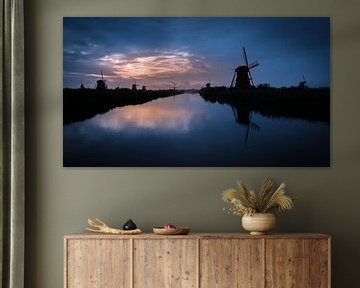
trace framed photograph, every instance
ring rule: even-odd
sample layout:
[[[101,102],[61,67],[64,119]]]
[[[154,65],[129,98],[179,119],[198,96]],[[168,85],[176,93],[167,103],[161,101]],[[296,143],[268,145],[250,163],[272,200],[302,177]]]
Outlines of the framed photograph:
[[[330,21],[327,17],[136,17],[64,17],[63,25],[63,166],[68,167],[330,167]]]

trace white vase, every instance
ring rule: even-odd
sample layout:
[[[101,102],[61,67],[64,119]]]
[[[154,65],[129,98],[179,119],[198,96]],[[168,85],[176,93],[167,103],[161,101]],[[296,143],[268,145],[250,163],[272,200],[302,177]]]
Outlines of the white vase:
[[[275,228],[276,224],[276,218],[274,214],[272,213],[254,213],[256,214],[248,215],[243,215],[242,220],[242,225],[245,230],[249,231],[251,235],[262,235]]]

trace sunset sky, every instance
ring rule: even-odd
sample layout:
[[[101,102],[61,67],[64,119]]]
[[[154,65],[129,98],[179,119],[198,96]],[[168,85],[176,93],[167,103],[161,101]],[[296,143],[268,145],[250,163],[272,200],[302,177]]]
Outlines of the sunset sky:
[[[304,75],[310,87],[330,86],[330,18],[179,18],[148,18],[138,17],[134,18],[116,17],[64,17],[63,48],[64,88],[78,88],[82,84],[89,88],[94,88],[96,81],[101,77],[100,70],[104,72],[104,77],[107,81],[109,88],[122,87],[130,87],[135,82],[140,85],[145,85],[150,89],[164,89],[171,88],[174,81],[177,88],[199,88],[209,81],[214,85],[230,85],[234,68],[244,63],[242,47],[245,46],[250,62],[257,60],[261,64],[252,70],[255,84],[268,83],[275,87],[286,86],[296,86]]]

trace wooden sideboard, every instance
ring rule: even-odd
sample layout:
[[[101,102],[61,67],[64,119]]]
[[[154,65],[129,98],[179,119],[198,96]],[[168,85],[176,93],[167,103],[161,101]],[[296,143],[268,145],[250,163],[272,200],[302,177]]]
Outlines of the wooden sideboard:
[[[133,236],[121,236],[90,234],[67,235],[64,239],[64,288],[71,288],[171,288],[175,287],[188,288],[240,288],[327,288],[331,287],[330,237],[322,234],[274,234],[262,236],[252,236],[245,234],[207,234],[203,233],[180,236],[160,236],[153,234],[144,234]]]

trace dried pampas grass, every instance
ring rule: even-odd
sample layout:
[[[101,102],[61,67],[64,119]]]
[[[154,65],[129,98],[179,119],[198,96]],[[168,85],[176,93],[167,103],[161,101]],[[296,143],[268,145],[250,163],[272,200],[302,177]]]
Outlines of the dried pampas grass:
[[[233,188],[225,190],[222,194],[222,199],[226,202],[230,204],[229,213],[240,216],[243,215],[249,215],[257,213],[266,213],[283,214],[287,210],[291,210],[294,206],[294,198],[293,198],[285,194],[286,183],[281,183],[279,187],[274,191],[274,182],[270,179],[262,179],[258,194],[254,191],[248,189],[242,181],[237,181],[237,189]]]

